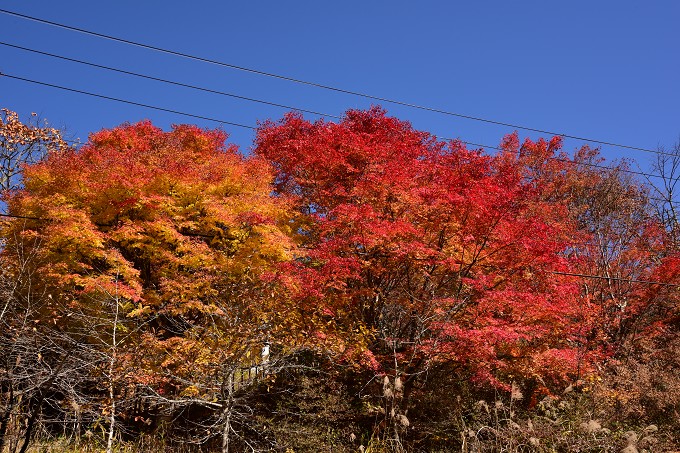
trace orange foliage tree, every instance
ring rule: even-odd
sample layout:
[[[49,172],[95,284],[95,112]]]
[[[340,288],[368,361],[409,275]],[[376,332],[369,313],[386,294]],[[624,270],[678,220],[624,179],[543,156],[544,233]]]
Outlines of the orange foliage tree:
[[[166,132],[144,122],[95,133],[83,147],[49,154],[46,159],[25,169],[25,188],[8,197],[9,212],[26,217],[6,225],[2,235],[10,242],[32,250],[40,288],[53,296],[48,316],[66,331],[85,332],[85,341],[98,346],[103,355],[101,374],[119,395],[130,389],[125,386],[145,384],[156,397],[190,397],[219,407],[225,395],[225,382],[234,377],[235,370],[254,361],[265,341],[277,342],[296,323],[287,318],[285,301],[270,276],[274,264],[290,260],[296,253],[288,222],[288,207],[284,201],[271,196],[272,171],[262,159],[241,157],[234,146],[225,146],[225,133],[183,125]],[[107,402],[112,420],[116,408]],[[288,345],[294,333],[283,337]]]

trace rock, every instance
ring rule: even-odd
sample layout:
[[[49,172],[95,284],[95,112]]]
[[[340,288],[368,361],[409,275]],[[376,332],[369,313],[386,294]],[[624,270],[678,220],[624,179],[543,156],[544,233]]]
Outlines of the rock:
[[[639,445],[641,447],[649,447],[657,443],[658,441],[659,440],[652,436],[645,436],[640,440]]]
[[[406,416],[402,414],[400,414],[396,416],[396,418],[402,426],[407,428],[408,427],[410,426],[410,422]]]
[[[650,425],[645,428],[644,427],[643,433],[646,435],[657,432],[658,431],[658,427],[657,426],[652,424],[653,425]]]
[[[529,437],[529,444],[533,446],[538,446],[540,445],[540,441],[539,439],[535,437],[531,437],[530,439]]]
[[[624,437],[629,444],[633,444],[637,442],[639,438],[639,436],[633,431],[626,431],[628,432],[624,433]]]
[[[582,423],[579,425],[582,430],[588,433],[594,433],[600,431],[602,428],[601,424],[596,420],[590,420],[590,421]]]

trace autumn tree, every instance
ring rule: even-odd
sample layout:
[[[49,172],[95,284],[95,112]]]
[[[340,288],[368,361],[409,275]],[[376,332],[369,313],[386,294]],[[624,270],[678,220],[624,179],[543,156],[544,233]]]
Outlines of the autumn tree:
[[[218,408],[229,404],[225,387],[238,367],[249,362],[266,341],[294,346],[286,330],[296,324],[288,318],[286,306],[271,275],[275,264],[290,260],[295,254],[285,202],[271,196],[271,170],[262,159],[241,157],[234,146],[225,145],[226,135],[220,131],[203,130],[192,126],[176,126],[168,133],[144,122],[95,133],[81,149],[54,153],[25,169],[23,189],[10,195],[8,202],[10,213],[31,218],[6,225],[3,238],[35,253],[34,273],[40,277],[36,286],[53,295],[52,309],[56,325],[67,332],[90,332],[83,341],[100,353],[102,374],[110,391],[102,397],[110,428],[114,425],[116,407],[112,400],[138,390],[140,385],[172,404],[203,402],[207,407]]]
[[[271,161],[277,171],[277,193],[293,200],[297,208],[296,224],[309,253],[306,259],[289,264],[295,297],[313,319],[325,320],[312,335],[335,344],[338,359],[367,367],[386,377],[383,393],[400,403],[387,409],[395,422],[405,426],[409,395],[424,371],[441,366],[477,382],[508,389],[514,379],[543,387],[558,384],[588,369],[593,353],[584,350],[583,325],[589,323],[595,307],[580,292],[580,281],[564,274],[575,270],[575,261],[567,254],[573,240],[582,235],[564,203],[547,197],[555,182],[529,164],[556,157],[561,143],[558,138],[520,147],[515,136],[507,137],[499,154],[491,157],[457,142],[443,143],[376,108],[366,111],[349,111],[340,123],[309,122],[292,113],[278,123],[265,123],[258,132],[255,153]]]
[[[555,159],[541,160],[526,163],[544,179],[552,182],[546,185],[549,189],[544,195],[547,199],[566,204],[569,216],[581,234],[573,237],[568,252],[575,262],[583,294],[597,308],[586,336],[590,345],[599,344],[611,354],[618,353],[637,338],[650,338],[659,334],[672,316],[675,298],[674,293],[679,274],[677,254],[672,247],[672,227],[664,228],[663,216],[655,215],[654,193],[650,198],[650,186],[639,180],[626,161],[606,165],[597,151],[586,146],[576,151],[573,157],[559,156]],[[528,147],[536,147],[540,144],[528,141],[517,147],[519,154]]]
[[[630,176],[624,163],[611,169],[602,166],[597,151],[585,147],[568,157],[559,138],[520,141],[516,133],[503,138],[499,153],[487,154],[456,141],[444,142],[376,109],[349,112],[337,123],[307,121],[295,113],[259,127],[254,155],[243,157],[221,131],[182,125],[165,132],[145,121],[98,132],[78,151],[49,142],[55,151],[25,167],[20,188],[14,173],[7,173],[5,198],[11,218],[2,224],[0,340],[4,355],[0,360],[0,443],[26,451],[37,421],[71,423],[77,435],[87,426],[100,426],[109,452],[122,429],[140,431],[171,418],[186,441],[225,452],[251,445],[254,408],[278,405],[274,395],[252,404],[256,389],[287,385],[281,369],[292,366],[286,359],[299,351],[300,377],[307,363],[334,364],[337,378],[343,369],[361,389],[361,417],[346,416],[358,425],[364,420],[396,450],[403,449],[404,435],[421,428],[412,410],[426,392],[458,389],[456,382],[487,390],[538,395],[556,391],[592,370],[593,364],[639,338],[663,331],[676,314],[680,261],[672,250],[673,224],[657,222],[645,187]],[[28,147],[28,141],[11,138],[5,144]],[[31,132],[14,126],[14,137]],[[36,132],[37,148],[47,138]],[[2,124],[15,124],[7,112]]]
[[[49,406],[56,409],[52,416],[59,412],[57,399],[68,395],[69,399],[77,391],[76,376],[83,376],[79,372],[83,367],[79,357],[73,353],[75,346],[72,340],[60,334],[44,315],[46,306],[50,303],[48,293],[33,290],[33,286],[39,279],[31,272],[37,244],[29,250],[9,244],[3,240],[0,262],[0,348],[2,355],[0,366],[0,450],[13,452],[26,451],[39,423],[44,420],[43,408]],[[59,131],[38,120],[34,113],[28,122],[21,122],[17,113],[5,108],[0,110],[0,190],[6,195],[9,190],[17,189],[21,184],[21,173],[25,165],[37,162],[48,153],[55,153],[65,150],[67,146]],[[3,198],[2,207],[3,214],[6,206]],[[7,222],[8,218],[3,216],[2,221]]]
[[[668,236],[662,225],[655,219],[646,187],[632,178],[625,164],[613,169],[599,172],[599,177],[574,199],[574,206],[580,205],[578,217],[582,229],[590,233],[588,242],[574,245],[573,253],[581,258],[580,272],[599,277],[586,279],[583,283],[583,289],[597,305],[599,310],[597,326],[601,340],[614,352],[638,335],[653,336],[655,332],[646,329],[665,318],[659,311],[663,305],[662,300],[673,292],[672,284],[678,277],[677,259],[667,253]],[[661,284],[651,284],[645,282],[661,282]]]
[[[657,218],[667,233],[663,256],[664,264],[662,277],[680,278],[680,265],[678,261],[680,252],[680,228],[678,214],[678,183],[680,179],[680,140],[670,148],[660,147],[653,163],[653,175],[647,180],[651,188],[650,197]],[[664,307],[673,314],[668,317],[676,333],[680,324],[680,304],[676,299],[675,291],[671,288],[666,287],[657,292],[657,296],[665,299]]]

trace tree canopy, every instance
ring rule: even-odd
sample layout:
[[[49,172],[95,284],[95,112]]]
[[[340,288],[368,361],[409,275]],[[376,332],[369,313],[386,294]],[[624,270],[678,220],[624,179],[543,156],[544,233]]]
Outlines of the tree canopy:
[[[407,412],[428,388],[429,373],[443,373],[482,389],[529,392],[530,404],[592,374],[603,361],[642,339],[652,339],[670,330],[679,317],[676,285],[680,272],[677,251],[669,246],[669,230],[655,215],[645,187],[629,177],[625,163],[603,170],[598,152],[585,146],[569,158],[559,138],[520,141],[516,133],[505,137],[497,154],[468,148],[460,141],[443,141],[375,108],[364,111],[350,110],[339,122],[309,121],[296,113],[259,125],[252,154],[242,156],[224,132],[180,124],[165,132],[146,121],[97,132],[80,149],[68,148],[55,131],[19,128],[16,117],[6,112],[1,130],[4,146],[50,146],[44,158],[7,167],[22,169],[22,185],[7,186],[17,175],[6,176],[4,197],[10,217],[2,225],[2,288],[7,299],[0,320],[7,328],[1,341],[14,353],[0,369],[0,390],[8,396],[0,414],[0,434],[21,406],[12,393],[21,387],[16,370],[27,357],[39,357],[34,376],[42,376],[27,409],[36,415],[50,393],[53,407],[84,393],[95,402],[87,407],[109,420],[109,450],[118,415],[137,420],[142,397],[187,413],[210,413],[204,421],[193,425],[195,436],[207,439],[220,435],[227,451],[243,389],[236,381],[263,371],[272,383],[278,370],[303,368],[308,353],[382,390],[382,414],[396,439],[410,426]],[[72,364],[86,377],[77,385],[51,390],[55,363]],[[49,348],[32,340],[33,331]],[[93,391],[90,380],[108,393]]]
[[[296,294],[300,302],[323,314],[353,346],[352,358],[380,370],[412,375],[427,365],[446,362],[469,371],[478,380],[506,386],[519,377],[545,379],[553,376],[563,379],[579,367],[586,371],[592,355],[583,337],[596,310],[590,299],[581,296],[579,280],[560,274],[575,271],[577,262],[568,252],[574,238],[583,236],[562,198],[547,196],[556,183],[555,175],[566,170],[565,163],[544,173],[531,167],[538,161],[548,166],[561,145],[557,138],[548,143],[527,141],[518,153],[515,136],[508,137],[501,152],[491,157],[457,142],[443,143],[376,108],[366,112],[352,111],[340,123],[309,123],[293,113],[277,124],[268,123],[258,131],[256,154],[272,161],[277,171],[277,191],[295,202],[299,224],[304,225],[303,244],[310,251],[307,261],[295,263],[290,272],[301,281]]]

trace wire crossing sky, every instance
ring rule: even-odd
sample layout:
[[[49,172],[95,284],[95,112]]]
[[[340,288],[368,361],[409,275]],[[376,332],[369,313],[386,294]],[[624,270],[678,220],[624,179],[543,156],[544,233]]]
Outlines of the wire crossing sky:
[[[80,90],[76,88],[57,85],[37,80],[29,79],[6,73],[0,73],[0,76],[29,83],[94,97],[107,100],[159,111],[166,112],[195,119],[210,121],[223,126],[227,125],[254,130],[258,127],[231,122],[223,119],[207,117],[200,115],[137,102],[127,99],[116,98],[96,93]],[[615,168],[609,166],[585,162],[577,162],[573,160],[565,159],[556,156],[548,158],[572,164],[607,170],[612,170]],[[618,171],[648,178],[664,179],[661,175],[639,171],[632,170],[624,166],[617,166]],[[497,150],[502,150],[502,148],[496,146],[479,144],[461,141],[467,145],[483,148]],[[659,151],[648,150],[652,153],[671,156],[673,154],[658,150]],[[65,141],[77,146],[83,142],[65,139]],[[440,140],[450,141],[450,138],[434,136]],[[651,200],[666,201],[663,199],[650,197]],[[339,119],[339,117],[320,114],[324,116]],[[298,108],[291,108],[297,111],[306,111]],[[256,100],[251,101],[266,103],[266,101]],[[202,88],[191,86],[193,88],[202,90]]]
[[[13,12],[8,10],[0,9],[1,13],[68,30],[143,48],[149,50],[165,53],[178,57],[191,59],[205,63],[214,64],[228,68],[274,78],[286,81],[360,97],[375,101],[407,107],[485,123],[509,127],[517,129],[551,135],[559,135],[563,137],[603,145],[607,145],[639,151],[654,153],[658,151],[617,143],[608,142],[598,139],[575,136],[567,133],[543,130],[524,125],[519,125],[486,118],[472,116],[464,114],[382,97],[294,78],[279,74],[265,72],[252,68],[248,68],[171,50],[133,41],[63,24]],[[103,65],[90,65],[104,69],[112,69]],[[174,84],[191,88],[196,88],[185,84],[175,83]],[[152,80],[162,81],[156,78],[144,76]],[[282,106],[281,104],[269,103],[269,105]],[[43,53],[44,55],[55,56],[54,54]],[[83,63],[73,59],[66,60]],[[318,112],[306,111],[318,115]],[[246,99],[240,96],[231,95],[239,98]],[[19,49],[19,46],[12,46]]]
[[[345,1],[342,6],[270,5],[177,6],[170,2],[161,9],[133,2],[118,2],[114,8],[72,1],[66,6],[37,1],[4,3],[7,11],[69,25],[190,56],[196,55],[269,74],[292,75],[284,80],[202,64],[196,61],[67,30],[8,14],[0,14],[4,39],[18,46],[148,75],[150,80],[134,80],[122,74],[108,74],[95,67],[87,67],[6,46],[0,47],[1,71],[21,77],[102,94],[110,98],[135,99],[138,105],[167,105],[166,112],[156,112],[37,87],[6,78],[0,80],[1,105],[25,114],[35,111],[82,140],[91,131],[148,118],[162,127],[185,121],[172,111],[196,112],[207,119],[228,117],[239,125],[280,118],[288,105],[306,109],[311,118],[323,111],[336,117],[349,108],[366,108],[378,100],[397,100],[397,105],[382,102],[390,113],[436,135],[492,145],[519,126],[533,130],[521,131],[520,136],[546,136],[546,131],[568,131],[569,135],[622,144],[634,149],[601,146],[607,159],[636,158],[644,170],[650,158],[637,151],[671,145],[680,133],[677,48],[680,36],[672,20],[680,11],[677,1],[660,1],[648,6],[626,2],[571,2],[569,6],[548,6],[536,1],[511,6],[499,1],[476,6],[449,5],[442,1],[414,8],[409,2],[377,2],[367,5]],[[251,144],[252,133],[225,128],[244,150]],[[232,100],[209,92],[197,93],[187,86],[199,86],[234,95]],[[177,81],[178,86],[161,86],[152,78]],[[565,140],[568,151],[582,145],[581,140]],[[318,86],[343,88],[324,93]],[[270,105],[253,105],[252,99],[261,99]],[[320,82],[291,84],[290,80]],[[348,94],[369,95],[369,100]]]

